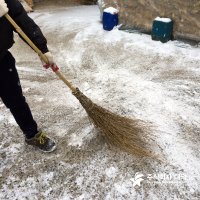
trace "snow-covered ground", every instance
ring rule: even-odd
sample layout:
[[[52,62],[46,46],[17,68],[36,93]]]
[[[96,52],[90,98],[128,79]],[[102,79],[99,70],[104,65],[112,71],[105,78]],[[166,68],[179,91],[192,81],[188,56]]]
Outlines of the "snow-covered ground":
[[[54,153],[44,154],[24,145],[24,138],[9,112],[0,101],[0,199],[20,200],[29,199],[57,199],[62,200],[75,199],[79,200],[86,199],[96,200],[131,199],[159,200],[164,199],[181,199],[198,200],[200,196],[200,149],[200,128],[200,48],[176,41],[171,41],[164,44],[151,40],[151,36],[137,33],[128,33],[115,29],[110,32],[104,31],[99,20],[99,12],[97,6],[79,6],[81,7],[52,8],[41,8],[30,15],[39,24],[47,38],[49,47],[54,54],[57,62],[66,76],[70,80],[95,102],[100,105],[125,116],[138,118],[150,123],[155,127],[152,133],[156,137],[155,144],[159,145],[165,158],[163,163],[150,158],[137,157],[108,146],[101,135],[90,123],[84,110],[69,90],[53,73],[42,68],[37,55],[16,36],[16,45],[11,49],[16,58],[19,73],[24,93],[38,123],[46,131],[57,141],[58,149]]]

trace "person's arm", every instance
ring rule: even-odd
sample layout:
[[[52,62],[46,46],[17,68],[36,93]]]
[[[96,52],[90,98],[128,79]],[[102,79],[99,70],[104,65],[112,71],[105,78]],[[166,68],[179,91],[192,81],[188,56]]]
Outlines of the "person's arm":
[[[47,41],[42,32],[38,26],[28,15],[21,4],[18,0],[5,0],[5,3],[6,3],[9,10],[8,14],[9,14],[25,33],[32,41],[46,56],[49,62],[49,64],[54,64],[53,57],[51,53],[49,51],[47,45]],[[4,0],[0,0],[0,1],[4,1]]]

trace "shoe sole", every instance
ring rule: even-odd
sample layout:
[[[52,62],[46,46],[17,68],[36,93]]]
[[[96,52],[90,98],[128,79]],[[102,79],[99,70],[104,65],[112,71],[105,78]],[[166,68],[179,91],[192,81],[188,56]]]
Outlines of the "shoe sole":
[[[56,150],[57,146],[55,145],[53,146],[51,150],[47,151],[43,150],[32,145],[25,142],[25,144],[29,146],[30,147],[35,148],[33,149],[38,150],[45,153],[50,153]]]
[[[52,147],[52,149],[48,151],[43,150],[38,148],[38,150],[40,150],[42,152],[46,153],[50,153],[56,150],[57,146],[55,145],[56,146]]]

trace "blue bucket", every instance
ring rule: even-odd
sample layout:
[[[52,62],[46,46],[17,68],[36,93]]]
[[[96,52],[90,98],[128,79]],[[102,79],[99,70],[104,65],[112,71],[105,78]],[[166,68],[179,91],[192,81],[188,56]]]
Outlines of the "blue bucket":
[[[103,29],[109,31],[111,31],[114,27],[115,26],[119,25],[118,24],[118,14],[113,14],[105,12],[103,12]]]

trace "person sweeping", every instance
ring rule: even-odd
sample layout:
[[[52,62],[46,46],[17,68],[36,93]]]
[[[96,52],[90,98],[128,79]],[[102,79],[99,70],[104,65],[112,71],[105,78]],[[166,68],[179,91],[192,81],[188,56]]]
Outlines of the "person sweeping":
[[[7,8],[2,0],[0,2],[2,1],[4,6],[2,6],[2,14],[7,20],[14,28],[24,41],[38,54],[41,59],[45,64],[44,67],[46,68],[50,67],[60,80],[70,89],[72,93],[78,100],[82,106],[85,110],[90,120],[97,129],[101,132],[108,143],[115,146],[120,148],[120,149],[135,155],[149,157],[159,160],[162,160],[158,154],[152,151],[149,141],[153,141],[155,140],[152,138],[150,133],[151,129],[148,123],[136,118],[129,118],[121,116],[102,107],[95,103],[89,98],[80,91],[79,88],[74,86],[70,81],[65,78],[65,76],[54,62],[51,53],[49,53],[46,45],[46,41],[40,30],[31,19],[27,17],[26,13],[23,14],[26,16],[26,23],[29,22],[29,24],[26,29],[25,24],[21,21],[19,16],[16,17],[16,13],[12,16],[7,12]],[[42,146],[40,141],[46,141],[46,144],[54,149],[55,145],[48,137],[41,132],[37,132],[33,137],[32,135],[30,139],[26,137],[26,142],[30,144],[35,145],[44,150],[43,144]],[[17,2],[17,0],[12,0],[12,4]],[[33,121],[31,116],[32,125],[36,124]],[[8,6],[11,12],[10,6],[12,6],[10,3]],[[11,1],[5,0],[7,3]],[[40,140],[40,138],[46,139],[44,140]],[[154,146],[157,146],[154,141]],[[30,135],[28,134],[24,131],[26,135]]]
[[[33,118],[31,111],[23,95],[21,86],[17,71],[15,64],[15,60],[11,53],[8,50],[12,47],[14,43],[13,34],[14,29],[10,23],[6,19],[4,15],[8,13],[18,24],[20,27],[31,39],[40,49],[45,56],[47,60],[47,64],[51,66],[55,65],[52,54],[49,51],[47,45],[47,40],[43,35],[40,29],[33,20],[29,17],[21,4],[18,0],[0,0],[0,96],[3,102],[7,108],[9,108],[12,114],[25,136],[25,142],[29,145],[31,145],[45,152],[51,152],[56,149],[56,145],[54,141],[48,137],[46,133],[38,129],[37,123]]]

